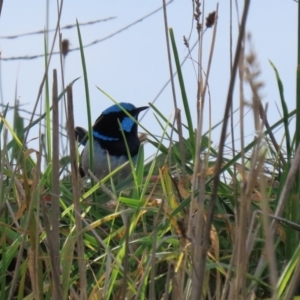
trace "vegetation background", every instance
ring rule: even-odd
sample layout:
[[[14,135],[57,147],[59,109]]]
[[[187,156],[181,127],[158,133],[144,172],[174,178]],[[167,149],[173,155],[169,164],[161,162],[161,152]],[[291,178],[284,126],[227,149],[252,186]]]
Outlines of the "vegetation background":
[[[271,45],[272,38],[278,39],[278,31],[268,27],[275,13],[281,16],[287,12],[275,10],[278,0],[264,10],[261,2],[240,1],[226,3],[227,14],[222,14],[217,3],[208,10],[205,2],[194,1],[179,11],[177,1],[158,3],[163,6],[148,17],[159,16],[158,30],[153,26],[148,33],[140,28],[133,35],[131,30],[148,19],[146,15],[131,23],[122,42],[114,37],[123,35],[123,29],[109,39],[116,42],[92,56],[90,52],[100,41],[85,42],[85,35],[95,23],[72,19],[73,37],[66,39],[62,17],[67,8],[59,0],[56,7],[43,2],[45,30],[40,31],[40,43],[28,42],[32,34],[14,37],[6,33],[1,38],[1,100],[3,105],[0,127],[1,137],[0,184],[0,299],[296,299],[300,294],[299,233],[299,163],[300,77],[295,71],[297,57],[296,44],[300,30],[292,26],[281,34],[280,47],[294,39],[293,52],[279,51],[280,60],[273,61],[272,54],[282,48]],[[141,99],[149,98],[149,84],[162,74],[170,78],[165,92],[153,94],[156,102],[151,105],[152,116],[141,120],[140,129],[147,134],[141,136],[146,146],[141,149],[133,181],[114,185],[112,174],[101,181],[80,179],[77,174],[78,148],[73,136],[74,112],[77,125],[91,124],[103,109],[115,101],[127,101],[145,105]],[[256,51],[256,36],[249,33],[246,22],[259,24],[268,56],[268,72],[272,72],[271,94],[278,99],[276,108],[263,94],[264,78],[261,74],[260,52]],[[20,47],[5,46],[12,38],[18,41],[23,38],[42,56],[16,54]],[[29,92],[28,99],[36,99],[33,108],[23,107],[23,87],[35,86],[35,93]],[[187,10],[189,14],[180,35],[171,22]],[[12,61],[25,61],[18,78],[6,81],[12,73]],[[291,6],[295,10],[287,17],[296,24],[298,2],[286,1],[283,8]],[[90,80],[91,72],[97,72],[101,84],[94,88]],[[1,20],[12,15],[5,11],[6,2],[1,1]],[[69,8],[83,9],[82,3],[65,1]],[[13,103],[7,104],[5,89],[14,92]],[[40,18],[41,9],[33,6],[32,13]],[[113,58],[106,69],[102,68],[107,57]],[[93,101],[102,96],[108,105]],[[79,54],[76,61],[68,62],[74,53]],[[153,50],[160,53],[157,59],[152,59]],[[119,59],[129,63],[120,69]],[[32,73],[38,60],[40,69]],[[146,60],[153,67],[144,69]],[[145,164],[145,154],[152,153]],[[258,5],[260,10],[250,11]],[[293,69],[285,68],[292,63]],[[105,20],[106,25],[114,20]],[[142,51],[145,44],[148,51]]]

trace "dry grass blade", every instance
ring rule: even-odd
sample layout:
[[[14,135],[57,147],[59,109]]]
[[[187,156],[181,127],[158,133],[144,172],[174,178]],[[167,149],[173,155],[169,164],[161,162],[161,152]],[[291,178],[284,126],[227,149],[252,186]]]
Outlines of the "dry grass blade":
[[[87,299],[87,295],[86,290],[87,290],[86,277],[86,265],[85,261],[84,252],[83,233],[80,233],[82,229],[82,225],[80,205],[80,201],[79,180],[77,162],[75,137],[74,130],[73,100],[72,91],[72,86],[68,84],[67,91],[67,105],[68,111],[67,126],[69,139],[70,151],[71,170],[72,178],[72,189],[74,205],[74,213],[76,226],[77,238],[77,251],[78,255],[79,277],[80,281],[79,285],[80,295],[80,299],[83,300]]]
[[[59,196],[60,192],[59,185],[59,125],[58,98],[57,75],[56,70],[53,70],[53,114],[53,136],[52,134],[53,142],[53,157],[52,180],[52,193],[51,198],[52,210],[50,220],[50,224],[45,227],[47,234],[47,239],[49,250],[51,270],[53,283],[52,282],[53,296],[56,299],[62,299],[62,288],[60,282],[60,256],[59,249],[60,251],[59,219],[60,215],[59,204]],[[46,212],[44,213],[45,219],[47,219]]]
[[[0,17],[1,15],[3,3],[3,0],[0,0]]]

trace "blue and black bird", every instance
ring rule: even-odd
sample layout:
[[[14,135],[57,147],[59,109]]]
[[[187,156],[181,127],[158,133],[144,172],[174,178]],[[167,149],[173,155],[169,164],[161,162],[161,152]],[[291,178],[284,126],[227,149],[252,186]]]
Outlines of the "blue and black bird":
[[[137,132],[138,125],[134,120],[138,121],[138,116],[140,112],[148,108],[148,106],[136,107],[132,104],[122,102],[117,105],[113,105],[103,111],[96,121],[92,128],[94,141],[93,143],[94,149],[94,155],[93,162],[94,166],[93,173],[98,179],[105,177],[111,171],[128,161],[128,154],[122,131],[123,131],[129,150],[131,156],[134,160],[138,152],[140,145],[140,141]],[[75,127],[75,135],[80,144],[84,145],[85,147],[81,154],[79,170],[82,177],[88,174],[89,164],[89,147],[87,131],[80,127]],[[121,177],[126,177],[131,170],[129,165],[122,169]],[[131,117],[128,116],[120,107],[127,111]]]

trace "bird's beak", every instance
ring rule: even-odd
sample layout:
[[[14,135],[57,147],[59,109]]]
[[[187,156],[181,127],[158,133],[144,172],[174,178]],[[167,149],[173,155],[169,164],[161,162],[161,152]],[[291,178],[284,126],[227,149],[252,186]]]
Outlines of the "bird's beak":
[[[136,108],[137,113],[141,113],[140,112],[149,108],[148,106],[142,106],[144,107],[140,107]]]

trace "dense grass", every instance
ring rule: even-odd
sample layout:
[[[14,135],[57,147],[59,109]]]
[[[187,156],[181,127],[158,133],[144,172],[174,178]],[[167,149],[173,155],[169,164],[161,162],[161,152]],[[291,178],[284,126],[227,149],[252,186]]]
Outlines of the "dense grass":
[[[193,123],[190,103],[185,91],[184,79],[176,46],[176,32],[168,28],[166,14],[165,21],[171,74],[174,60],[178,77],[172,77],[171,85],[180,87],[184,110],[171,121],[165,118],[153,104],[151,108],[161,129],[161,137],[152,135],[150,130],[140,125],[140,129],[148,135],[141,137],[157,149],[151,161],[144,165],[144,148],[140,149],[136,167],[132,164],[133,179],[116,184],[113,179],[114,173],[99,181],[91,175],[91,180],[81,179],[78,173],[78,149],[74,136],[72,86],[76,79],[59,95],[57,89],[57,73],[48,71],[49,57],[45,57],[45,73],[40,89],[45,91],[45,112],[39,119],[33,118],[26,128],[16,102],[13,126],[6,119],[7,109],[2,112],[0,126],[1,141],[0,174],[0,299],[233,299],[291,299],[300,294],[299,285],[300,263],[299,224],[299,174],[300,152],[299,144],[300,84],[299,69],[297,75],[297,95],[296,110],[289,112],[285,102],[282,83],[275,65],[271,64],[277,81],[283,117],[274,124],[269,124],[267,114],[260,97],[259,65],[253,48],[245,54],[244,42],[251,44],[251,39],[244,37],[249,1],[245,1],[238,40],[232,66],[232,70],[223,122],[211,127],[207,133],[203,132],[202,113],[207,101],[207,89],[217,27],[217,18],[210,17],[213,27],[210,57],[203,63],[200,46],[198,66],[198,101],[197,124]],[[241,88],[240,123],[241,142],[237,143],[233,139],[231,152],[224,154],[224,146],[232,114],[232,99],[236,76],[241,84],[249,86],[252,96],[253,123],[256,131],[255,139],[247,145],[244,135],[244,121],[245,99]],[[31,128],[40,125],[42,120],[46,125],[46,134],[41,136],[40,149],[31,150],[25,147],[28,133]],[[61,154],[58,114],[67,114],[68,151]],[[78,34],[80,43],[90,133],[91,126],[88,78],[79,25]],[[195,1],[195,19],[200,45],[207,25],[201,18],[199,2]],[[213,148],[210,136],[217,126],[222,127],[217,147]],[[284,138],[279,140],[273,133],[280,127],[284,127]],[[291,131],[290,120],[297,116],[296,132]],[[48,83],[49,76],[54,77],[51,93]],[[61,100],[66,111],[59,110]],[[113,101],[109,94],[98,89]],[[174,108],[178,107],[174,96]]]

